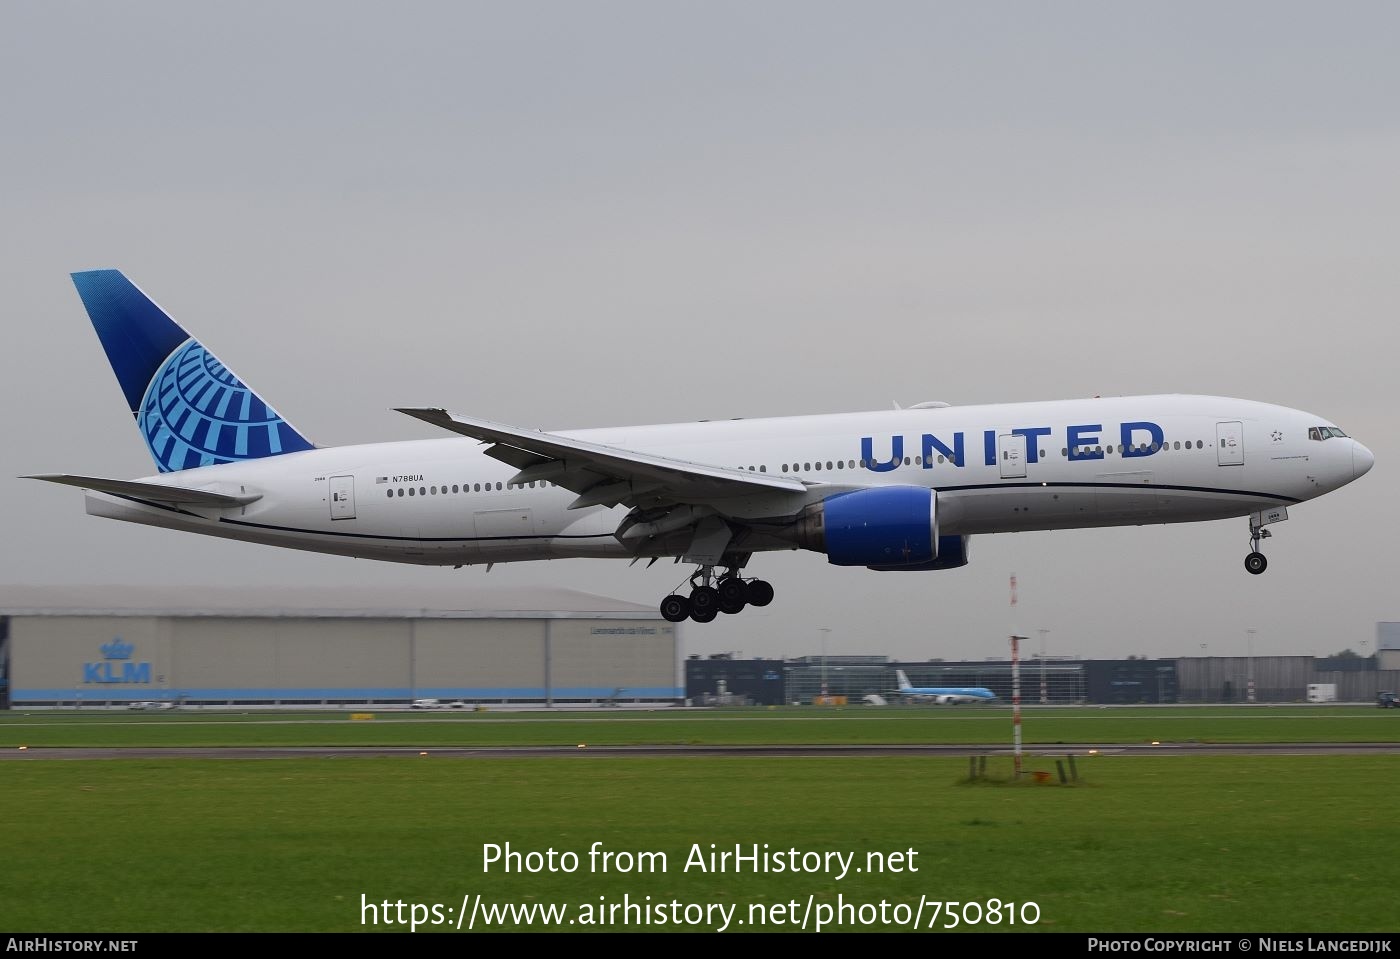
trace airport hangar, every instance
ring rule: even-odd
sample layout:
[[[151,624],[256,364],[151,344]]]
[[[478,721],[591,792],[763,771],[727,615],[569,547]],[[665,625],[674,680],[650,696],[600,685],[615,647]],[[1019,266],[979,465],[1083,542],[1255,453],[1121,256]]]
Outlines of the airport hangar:
[[[130,703],[293,706],[398,704],[437,699],[442,705],[675,703],[680,700],[678,633],[654,608],[565,589],[422,590],[382,588],[326,589],[91,587],[63,588],[0,586],[0,703],[9,707],[126,705]]]

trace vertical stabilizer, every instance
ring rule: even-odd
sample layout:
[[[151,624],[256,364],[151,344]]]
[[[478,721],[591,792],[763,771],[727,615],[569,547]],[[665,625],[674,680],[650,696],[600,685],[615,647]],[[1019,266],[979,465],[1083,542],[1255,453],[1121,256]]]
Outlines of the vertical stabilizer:
[[[314,446],[118,270],[94,270],[71,275],[150,452],[161,473],[306,450]]]

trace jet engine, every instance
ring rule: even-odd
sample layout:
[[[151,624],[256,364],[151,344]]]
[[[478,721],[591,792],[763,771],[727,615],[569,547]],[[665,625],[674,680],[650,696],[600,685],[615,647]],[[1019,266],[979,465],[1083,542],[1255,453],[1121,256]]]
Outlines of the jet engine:
[[[939,536],[937,492],[923,487],[891,486],[839,493],[805,508],[797,519],[796,542],[803,548],[826,554],[831,565],[864,566],[878,570],[926,570],[952,568],[967,564],[967,536]]]

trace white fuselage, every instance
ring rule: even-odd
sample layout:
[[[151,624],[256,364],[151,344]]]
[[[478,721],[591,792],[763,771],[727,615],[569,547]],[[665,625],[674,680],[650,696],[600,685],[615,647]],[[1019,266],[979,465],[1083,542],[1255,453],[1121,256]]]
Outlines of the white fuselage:
[[[950,535],[1197,521],[1245,515],[1310,499],[1350,482],[1371,466],[1371,453],[1345,435],[1311,440],[1308,431],[1332,424],[1310,413],[1258,402],[1206,396],[1161,395],[589,429],[559,435],[685,461],[796,477],[810,484],[813,502],[835,492],[879,485],[919,486],[937,490],[940,533]],[[233,508],[171,507],[104,493],[88,493],[88,511],[96,515],[293,548],[399,562],[451,565],[579,557],[679,556],[688,542],[660,538],[639,551],[613,536],[627,510],[621,507],[567,508],[579,494],[544,482],[508,487],[518,470],[484,454],[485,447],[469,438],[454,437],[312,450],[149,477],[147,481],[261,498]],[[770,516],[762,497],[714,505],[720,514],[738,518]],[[783,535],[753,534],[745,549],[794,549]]]
[[[904,698],[913,702],[931,702],[940,705],[956,705],[989,702],[995,701],[996,697],[991,691],[983,688],[945,687],[902,687],[899,691]]]

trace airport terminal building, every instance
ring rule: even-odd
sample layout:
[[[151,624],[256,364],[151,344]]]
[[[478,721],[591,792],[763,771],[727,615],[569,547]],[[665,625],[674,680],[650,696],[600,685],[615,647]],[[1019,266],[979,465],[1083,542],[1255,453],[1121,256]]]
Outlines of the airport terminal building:
[[[650,607],[563,589],[417,591],[407,590],[235,590],[120,587],[8,587],[0,591],[0,662],[9,706],[98,706],[148,702],[197,705],[328,705],[409,704],[418,699],[446,704],[573,704],[678,701],[684,694],[678,680],[679,653],[675,628]]]
[[[1181,703],[1226,703],[1375,702],[1380,690],[1400,690],[1400,668],[1387,668],[1380,657],[1261,656],[1104,660],[1066,658],[1022,661],[1019,670],[1021,703],[1029,705],[1147,705]],[[787,660],[738,660],[722,654],[703,658],[694,654],[685,661],[686,698],[699,705],[756,705],[809,704],[831,696],[838,703],[864,703],[874,696],[891,703],[901,701],[895,670],[904,670],[913,686],[987,687],[1006,705],[1013,698],[1013,666],[1002,660],[901,662],[879,655],[806,656]]]

